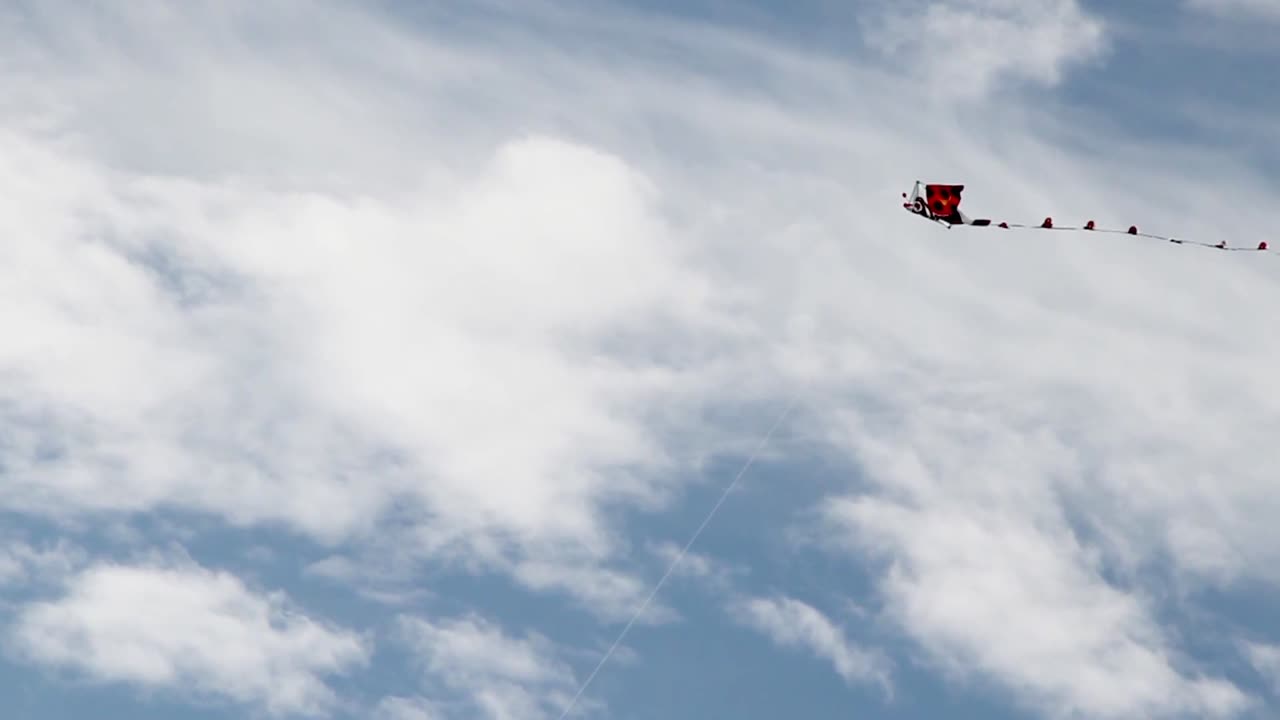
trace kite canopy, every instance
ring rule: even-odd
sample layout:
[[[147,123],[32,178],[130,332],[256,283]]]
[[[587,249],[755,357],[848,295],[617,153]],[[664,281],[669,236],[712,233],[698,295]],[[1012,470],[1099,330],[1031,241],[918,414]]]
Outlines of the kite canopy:
[[[955,184],[923,183],[917,180],[911,194],[903,193],[903,207],[912,213],[950,227],[958,225],[981,227],[993,226],[992,220],[984,218],[971,218],[960,210],[961,196],[966,185]],[[1256,247],[1228,247],[1225,241],[1214,243],[1179,239],[1141,232],[1136,225],[1131,225],[1126,230],[1098,228],[1093,220],[1089,220],[1082,226],[1055,226],[1052,217],[1047,217],[1037,225],[1003,222],[993,225],[1002,229],[1024,229],[1086,231],[1123,234],[1181,244],[1188,244],[1223,250],[1263,252],[1271,252],[1267,241],[1260,241]]]

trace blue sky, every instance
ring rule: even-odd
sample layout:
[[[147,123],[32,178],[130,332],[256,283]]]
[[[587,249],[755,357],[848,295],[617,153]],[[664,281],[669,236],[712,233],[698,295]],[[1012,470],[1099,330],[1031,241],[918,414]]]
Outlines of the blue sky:
[[[1280,580],[1274,480],[1280,383],[1269,370],[1280,344],[1267,310],[1280,299],[1280,268],[1269,254],[1207,252],[1116,237],[948,231],[902,213],[897,196],[916,180],[965,183],[969,213],[1025,222],[1048,216],[1250,246],[1266,234],[1278,164],[1269,73],[1280,15],[1269,2],[887,1],[348,3],[137,3],[115,10],[47,0],[0,9],[0,59],[8,82],[0,110],[0,321],[9,331],[0,347],[0,693],[15,718],[323,718],[537,720],[556,719],[784,407],[796,402],[748,473],[574,708],[580,718],[987,718],[1270,717],[1280,706],[1280,622],[1267,600]]]

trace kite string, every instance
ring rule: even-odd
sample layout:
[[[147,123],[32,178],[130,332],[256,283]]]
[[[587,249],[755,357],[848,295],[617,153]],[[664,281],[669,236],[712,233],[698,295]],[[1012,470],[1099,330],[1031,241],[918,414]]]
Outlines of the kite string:
[[[786,407],[758,443],[744,464],[733,479],[724,489],[717,501],[659,580],[652,589],[648,596],[630,619],[592,671],[584,681],[559,717],[559,720],[565,719],[595,677],[614,653],[637,620],[646,610],[677,566],[682,561],[703,531],[708,525],[745,474],[755,462],[760,453],[784,420],[790,414],[799,397],[793,396]]]

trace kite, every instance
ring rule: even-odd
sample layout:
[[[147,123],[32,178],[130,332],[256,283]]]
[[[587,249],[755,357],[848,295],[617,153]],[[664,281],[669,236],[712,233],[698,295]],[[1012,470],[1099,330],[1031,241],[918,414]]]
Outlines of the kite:
[[[1047,217],[1038,225],[1003,222],[993,224],[992,220],[983,218],[972,218],[960,210],[961,195],[966,185],[958,184],[928,184],[917,181],[911,194],[903,193],[903,207],[914,214],[939,223],[949,228],[958,225],[977,227],[995,227],[1003,229],[1064,230],[1123,234],[1164,241],[1176,244],[1185,244],[1230,251],[1270,252],[1267,241],[1260,241],[1256,247],[1229,247],[1225,241],[1214,243],[1163,236],[1139,231],[1138,227],[1132,225],[1126,230],[1099,228],[1092,219],[1082,226],[1056,226],[1051,217]]]

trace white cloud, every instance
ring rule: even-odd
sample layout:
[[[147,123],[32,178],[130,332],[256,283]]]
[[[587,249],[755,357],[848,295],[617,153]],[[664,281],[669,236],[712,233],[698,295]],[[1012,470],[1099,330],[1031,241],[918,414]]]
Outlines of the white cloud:
[[[863,29],[866,42],[915,74],[915,80],[945,98],[985,96],[1005,81],[1027,81],[1050,86],[1057,85],[1071,67],[1097,60],[1106,49],[1104,21],[1081,8],[1076,0],[932,0],[926,3],[887,3]]]
[[[350,672],[367,661],[369,650],[358,635],[319,623],[291,608],[280,594],[256,594],[234,576],[193,567],[173,567],[96,565],[70,579],[65,595],[57,600],[30,604],[17,615],[12,632],[12,648],[34,663],[79,671],[98,681],[117,682],[261,705],[273,714],[323,714],[337,700],[323,679],[326,675]]]
[[[570,667],[558,658],[559,651],[548,639],[536,633],[529,633],[522,637],[509,636],[501,627],[475,615],[435,621],[405,617],[400,624],[402,640],[414,653],[426,673],[424,681],[428,686],[439,685],[463,698],[470,708],[458,717],[484,717],[493,720],[532,720],[552,716],[567,704],[576,688],[574,675]]]
[[[847,639],[843,630],[817,609],[796,599],[785,597],[758,598],[740,598],[732,603],[731,609],[738,621],[762,632],[779,645],[791,649],[804,649],[831,663],[835,671],[848,683],[877,682],[889,689],[889,671],[887,659],[878,652],[865,650]]]
[[[904,215],[895,198],[915,177],[961,179],[973,212],[1036,220],[1045,215],[1209,237],[1249,238],[1266,224],[1272,197],[1231,160],[1098,134],[1086,119],[1045,117],[1015,101],[960,117],[927,108],[930,87],[735,32],[665,24],[621,25],[607,12],[536,17],[547,36],[527,35],[523,17],[485,16],[501,33],[412,28],[328,3],[140,3],[105,18],[53,0],[33,5],[23,25],[0,24],[0,54],[15,88],[0,104],[1,324],[12,329],[0,345],[0,504],[12,512],[93,519],[102,511],[197,510],[232,525],[277,523],[332,544],[355,564],[381,543],[401,548],[376,591],[398,592],[420,562],[503,572],[530,590],[570,592],[606,619],[626,616],[644,591],[616,513],[660,507],[709,456],[753,445],[779,398],[803,380],[807,401],[792,422],[860,465],[866,503],[942,536],[930,544],[868,521],[858,527],[900,569],[880,581],[909,611],[903,626],[926,648],[1042,704],[1107,709],[1193,707],[1207,712],[1237,703],[1235,688],[1205,683],[1176,656],[1134,570],[1164,564],[1186,586],[1277,578],[1273,436],[1280,386],[1267,369],[1280,346],[1266,308],[1278,301],[1275,267],[1248,255],[1209,254],[1115,238],[943,232]],[[1097,56],[1100,26],[1071,3],[933,4],[919,24],[893,11],[879,38],[910,67],[963,92],[984,92],[1011,78],[1051,84],[1079,58]],[[964,627],[991,627],[992,609],[963,586],[964,577],[990,580],[1001,609],[1028,631],[1020,645],[988,648]],[[564,682],[499,674],[491,715]],[[1124,687],[1093,668],[1117,657],[1137,660],[1149,684]],[[478,624],[428,624],[438,637],[506,637]],[[936,586],[961,586],[941,617],[930,614]],[[934,50],[959,53],[966,74],[958,85]],[[947,529],[991,521],[966,544],[952,544]],[[333,561],[316,569],[350,582],[353,568]],[[1052,635],[1061,618],[1080,623],[1075,640]],[[1067,516],[1093,533],[1080,540],[1062,529]],[[1094,557],[1129,583],[1102,581]],[[1078,143],[1070,152],[1043,139],[1051,135]],[[1054,660],[1028,671],[1022,657]]]

